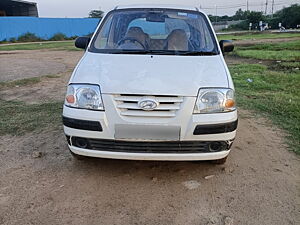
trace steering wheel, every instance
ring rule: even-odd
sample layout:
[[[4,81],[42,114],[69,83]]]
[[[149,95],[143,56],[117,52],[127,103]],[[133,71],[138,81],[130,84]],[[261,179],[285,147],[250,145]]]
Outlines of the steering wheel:
[[[129,41],[133,43],[136,42],[144,48],[142,49],[146,49],[145,45],[140,41],[137,39],[133,37],[126,37],[124,38],[117,43],[118,46],[122,45],[124,42]]]

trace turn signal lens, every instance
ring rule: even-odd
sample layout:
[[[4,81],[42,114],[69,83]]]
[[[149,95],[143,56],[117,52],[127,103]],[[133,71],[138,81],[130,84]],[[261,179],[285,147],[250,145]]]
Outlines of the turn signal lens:
[[[69,95],[66,97],[66,101],[71,104],[75,103],[75,99],[74,95]]]
[[[227,101],[226,99],[225,106],[227,108],[233,108],[235,105],[235,101],[232,99],[228,99]]]

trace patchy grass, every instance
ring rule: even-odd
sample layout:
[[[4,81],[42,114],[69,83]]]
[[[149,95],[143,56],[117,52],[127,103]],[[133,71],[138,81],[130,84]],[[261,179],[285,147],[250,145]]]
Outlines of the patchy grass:
[[[280,51],[260,50],[241,50],[237,49],[234,53],[239,56],[242,57],[258,59],[263,60],[271,60],[290,61],[300,61],[300,51],[284,50]]]
[[[51,75],[46,75],[45,77],[52,79],[57,78],[61,77],[59,76],[61,75],[55,74]]]
[[[27,86],[36,84],[42,81],[43,78],[47,78],[51,79],[58,78],[61,76],[59,75],[48,75],[40,77],[27,78],[19,80],[4,82],[0,82],[0,88],[7,88],[19,86]]]
[[[40,82],[41,81],[41,77],[35,77],[31,78],[28,78],[14,81],[4,82],[0,82],[0,87],[8,87],[25,86],[32,85]]]
[[[282,69],[291,69],[295,71],[293,72],[299,72],[300,66],[300,62],[283,62],[279,64]]]
[[[274,64],[273,64],[268,67],[272,70],[279,71],[283,71],[287,73],[298,73],[300,69],[300,62],[282,62]]]
[[[22,102],[8,101],[0,100],[0,135],[22,135],[26,133],[26,132],[39,131],[46,127],[50,127],[56,129],[60,126],[61,122],[61,118],[62,108],[63,102],[57,102],[51,103],[35,104],[29,105]]]
[[[292,41],[277,43],[270,43],[258,44],[245,47],[238,47],[239,50],[243,49],[244,50],[263,50],[274,51],[291,50],[300,50],[300,40],[295,40],[297,41]]]
[[[37,43],[23,44],[5,45],[1,46],[0,44],[0,51],[5,51],[24,50],[33,50],[48,49],[57,50],[76,51],[81,51],[81,49],[76,48],[74,45],[74,41],[69,41],[67,42],[49,42]]]
[[[250,33],[246,32],[248,33],[242,33],[223,35],[218,35],[218,39],[221,40],[243,40],[260,39],[268,39],[285,38],[300,37],[300,33],[268,33],[254,32]]]
[[[291,73],[277,72],[268,70],[266,66],[257,64],[240,64],[229,67],[235,84],[237,94],[237,98],[239,106],[259,112],[261,112],[269,117],[275,124],[284,129],[289,133],[290,144],[291,148],[298,154],[300,154],[300,90],[300,72]],[[249,77],[253,82],[246,81]]]

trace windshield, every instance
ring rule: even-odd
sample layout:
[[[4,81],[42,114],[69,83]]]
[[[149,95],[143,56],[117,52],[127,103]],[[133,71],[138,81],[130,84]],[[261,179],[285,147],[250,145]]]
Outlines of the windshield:
[[[116,10],[110,13],[100,27],[91,45],[90,51],[100,53],[123,54],[148,54],[180,54],[184,55],[195,54],[213,55],[218,54],[215,39],[207,20],[203,14],[199,12],[181,10],[161,9],[129,9],[125,10]]]

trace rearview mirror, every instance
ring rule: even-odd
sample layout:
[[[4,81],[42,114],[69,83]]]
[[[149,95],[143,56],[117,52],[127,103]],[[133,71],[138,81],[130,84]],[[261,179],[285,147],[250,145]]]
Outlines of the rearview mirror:
[[[89,43],[91,39],[90,37],[78,37],[75,41],[75,45],[77,48],[86,49],[89,44]]]
[[[228,52],[232,52],[234,49],[234,45],[232,41],[228,40],[221,40],[219,44],[220,44],[221,49],[223,53]]]
[[[161,13],[157,13],[151,12],[150,14],[149,12],[146,18],[146,21],[149,22],[155,22],[164,23],[166,19],[166,16]]]

